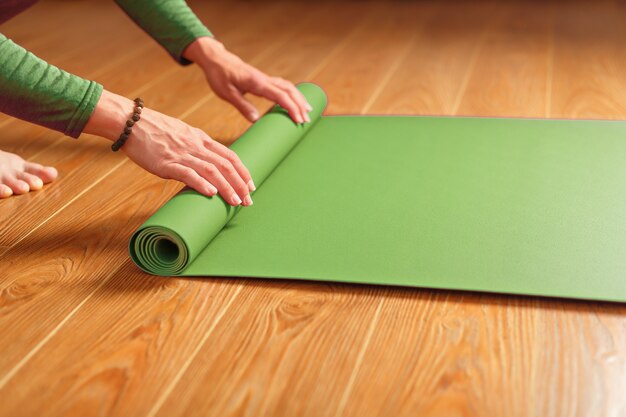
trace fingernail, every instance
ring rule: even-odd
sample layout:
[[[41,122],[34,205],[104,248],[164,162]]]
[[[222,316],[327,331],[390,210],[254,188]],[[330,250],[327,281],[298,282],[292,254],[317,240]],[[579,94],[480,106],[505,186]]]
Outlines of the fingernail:
[[[214,186],[210,185],[209,184],[208,189],[209,194],[213,195],[217,194],[217,190]]]
[[[310,103],[309,105],[307,102],[306,107],[308,111],[312,111],[312,106],[311,108]]]
[[[239,205],[243,202],[242,201],[240,198],[237,194],[233,194],[231,198],[232,203],[235,205]]]
[[[251,192],[256,190],[255,184],[254,183],[252,179],[247,183],[248,187]]]
[[[305,114],[305,118],[306,122],[310,122],[311,120],[308,114]]]
[[[252,121],[257,121],[259,117],[259,116],[258,112],[254,111],[250,113],[250,117]]]
[[[253,205],[253,202],[249,194],[244,197],[243,204],[245,206],[249,206]]]

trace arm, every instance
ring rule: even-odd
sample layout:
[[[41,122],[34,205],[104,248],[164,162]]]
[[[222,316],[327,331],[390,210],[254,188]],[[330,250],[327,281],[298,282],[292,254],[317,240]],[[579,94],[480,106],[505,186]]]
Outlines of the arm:
[[[195,62],[202,68],[209,84],[218,96],[234,105],[248,120],[254,122],[259,118],[259,113],[253,104],[244,97],[247,92],[272,100],[286,109],[295,122],[302,123],[310,121],[308,113],[311,109],[305,98],[292,83],[279,77],[270,77],[242,60],[230,52],[218,41],[213,38],[211,33],[199,20],[183,0],[153,0],[148,7],[147,2],[139,0],[116,0],[117,4],[142,28],[159,43],[180,63],[184,65]]]
[[[93,111],[102,93],[102,86],[94,81],[89,81],[66,72],[42,60],[26,50],[0,34],[0,55],[2,59],[0,66],[0,111],[9,115],[58,131],[75,138],[79,136]]]
[[[184,0],[153,0],[149,2],[138,0],[115,0],[131,19],[162,46],[166,49],[173,58],[183,65],[187,65],[192,62],[183,56],[183,51],[195,40],[201,37],[212,37],[211,32],[204,26],[187,5]]]
[[[44,61],[0,34],[0,111],[15,117],[53,129],[76,138],[83,132],[98,135],[111,140],[117,139],[132,111],[133,105],[131,100],[107,91],[99,84],[68,73]],[[163,178],[175,179],[208,196],[218,193],[231,205],[251,205],[252,201],[249,193],[255,189],[248,171],[235,153],[212,139],[202,131],[194,128],[179,120],[149,109],[145,109],[128,142],[123,149],[133,161],[146,170]],[[0,198],[12,194],[4,187],[0,187]]]

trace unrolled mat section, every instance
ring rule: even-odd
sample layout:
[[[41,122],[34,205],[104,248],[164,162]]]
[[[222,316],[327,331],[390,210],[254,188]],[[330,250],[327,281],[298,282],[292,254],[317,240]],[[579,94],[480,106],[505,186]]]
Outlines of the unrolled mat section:
[[[590,299],[626,302],[626,123],[615,121],[587,121],[391,116],[321,116],[327,100],[320,88],[309,83],[298,86],[313,106],[312,123],[301,126],[293,123],[281,108],[273,108],[232,145],[249,168],[258,187],[253,206],[233,210],[218,197],[207,198],[189,190],[176,195],[139,228],[130,242],[131,257],[143,270],[160,275],[259,277],[379,284]]]

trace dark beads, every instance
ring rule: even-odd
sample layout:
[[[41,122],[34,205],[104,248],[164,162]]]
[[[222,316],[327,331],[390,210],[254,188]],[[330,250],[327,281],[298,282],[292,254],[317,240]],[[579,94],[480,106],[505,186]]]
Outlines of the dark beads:
[[[125,143],[129,137],[132,132],[132,128],[140,119],[142,111],[144,104],[142,99],[138,97],[134,99],[135,106],[133,111],[133,115],[126,122],[124,129],[122,133],[117,140],[111,145],[111,149],[115,152],[119,150]]]

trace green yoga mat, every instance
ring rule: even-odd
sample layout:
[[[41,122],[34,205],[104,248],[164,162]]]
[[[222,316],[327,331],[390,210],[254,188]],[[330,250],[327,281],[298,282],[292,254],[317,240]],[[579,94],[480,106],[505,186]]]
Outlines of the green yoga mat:
[[[256,123],[231,146],[249,168],[258,187],[252,207],[232,209],[218,197],[208,198],[186,190],[171,199],[136,231],[130,242],[131,257],[143,270],[158,275],[264,277],[438,288],[618,301],[626,302],[626,126],[625,122],[392,116],[321,116],[327,102],[324,92],[312,83],[298,86],[314,108],[311,124],[296,126],[281,108],[275,108]]]

